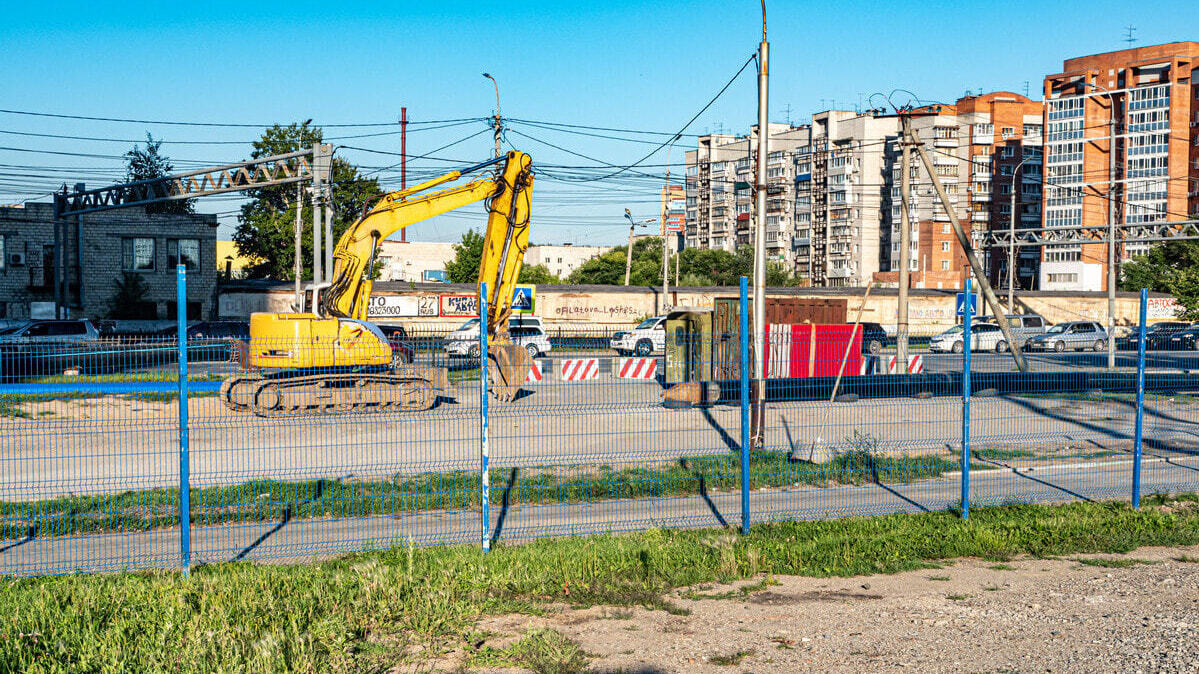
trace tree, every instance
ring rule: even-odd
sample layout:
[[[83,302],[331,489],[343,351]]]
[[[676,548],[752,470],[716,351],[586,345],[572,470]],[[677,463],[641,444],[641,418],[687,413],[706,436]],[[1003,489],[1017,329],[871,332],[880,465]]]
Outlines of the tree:
[[[140,273],[125,271],[120,278],[114,280],[114,293],[109,299],[107,317],[113,319],[127,319],[134,320],[155,318],[153,303],[146,303],[145,298],[151,289]]]
[[[1120,289],[1130,291],[1138,291],[1143,288],[1173,295],[1185,308],[1184,319],[1199,320],[1199,241],[1171,241],[1152,248],[1147,254],[1138,256],[1121,267]]]
[[[546,265],[526,265],[522,266],[521,272],[518,279],[518,283],[527,284],[546,285],[561,284],[562,280],[558,277],[552,274]]]
[[[173,165],[169,158],[160,153],[161,140],[155,141],[150,133],[146,133],[146,145],[144,150],[135,145],[132,149],[124,154],[126,162],[126,182],[134,182],[155,179],[170,175],[173,171]],[[181,199],[151,204],[145,207],[146,213],[188,214],[194,212],[194,199]]]
[[[258,262],[246,269],[247,278],[269,278],[279,280],[294,280],[294,227],[296,208],[296,188],[294,183],[246,191],[251,201],[242,206],[238,225],[233,238],[240,254]],[[342,159],[334,157],[331,172],[334,243],[358,218],[364,206],[384,191],[375,179],[362,177],[354,166]],[[261,138],[253,143],[252,159],[306,149],[323,140],[323,130],[305,123],[286,126],[275,125],[265,130]],[[311,204],[302,204],[301,220],[307,227],[302,233],[302,278],[312,279],[311,261],[313,245]]]
[[[737,286],[742,275],[752,278],[753,266],[753,249],[749,246],[740,246],[734,252],[718,249],[701,249],[687,248],[680,252],[678,263],[680,278],[674,285],[685,287],[692,286]],[[607,285],[623,285],[627,246],[620,246],[605,254],[589,260],[570,276],[571,283]],[[645,237],[634,242],[630,285],[657,286],[662,283],[662,240],[658,237]],[[798,285],[797,280],[782,261],[768,261],[766,276],[767,286]],[[670,271],[673,280],[673,263]]]
[[[472,228],[463,233],[461,242],[453,245],[455,258],[446,263],[446,269],[451,283],[477,283],[483,250],[483,237]]]

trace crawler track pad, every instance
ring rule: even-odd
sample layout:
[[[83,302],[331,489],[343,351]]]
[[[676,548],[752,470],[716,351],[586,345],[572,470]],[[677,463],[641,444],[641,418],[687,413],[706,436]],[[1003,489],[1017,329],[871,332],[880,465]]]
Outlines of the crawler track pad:
[[[488,368],[489,390],[501,402],[510,402],[514,400],[521,386],[533,366],[532,359],[523,347],[511,344],[493,344],[488,347]]]

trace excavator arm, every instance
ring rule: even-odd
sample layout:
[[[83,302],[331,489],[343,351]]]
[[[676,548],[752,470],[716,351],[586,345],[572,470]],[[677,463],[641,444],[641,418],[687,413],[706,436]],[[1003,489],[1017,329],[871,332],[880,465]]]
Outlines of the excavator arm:
[[[329,287],[320,294],[316,310],[319,315],[365,320],[373,283],[369,278],[381,241],[411,224],[481,201],[487,202],[489,213],[479,280],[488,282],[488,314],[486,320],[489,336],[505,334],[513,295],[528,244],[532,181],[531,158],[525,153],[514,151],[504,156],[461,170],[457,170],[407,189],[386,194],[343,234],[335,247],[333,277]],[[493,164],[502,164],[494,176],[426,194],[421,193]]]

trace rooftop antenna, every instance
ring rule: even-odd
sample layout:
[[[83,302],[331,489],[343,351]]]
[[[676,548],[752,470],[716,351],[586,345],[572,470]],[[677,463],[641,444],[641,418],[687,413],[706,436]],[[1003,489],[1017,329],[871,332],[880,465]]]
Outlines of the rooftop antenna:
[[[1023,87],[1025,97],[1028,98],[1030,94],[1030,82],[1026,80]]]
[[[785,107],[785,113],[786,121],[789,127],[791,124],[791,105],[788,103]]]
[[[1134,37],[1134,33],[1136,29],[1134,25],[1130,25],[1126,27],[1127,34],[1123,41],[1129,44],[1130,48],[1138,39]]]

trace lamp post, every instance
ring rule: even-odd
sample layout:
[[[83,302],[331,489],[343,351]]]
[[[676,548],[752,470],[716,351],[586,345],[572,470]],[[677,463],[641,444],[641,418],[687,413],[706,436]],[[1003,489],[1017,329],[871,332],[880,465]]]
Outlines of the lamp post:
[[[670,152],[674,143],[681,138],[681,134],[676,134],[667,145],[666,152],[666,179],[665,202],[661,215],[663,256],[662,260],[663,268],[663,302],[664,308],[669,296],[669,253],[667,242],[671,237],[669,230],[669,208],[672,195],[670,179]]]
[[[752,313],[754,343],[762,348],[754,348],[752,354],[754,380],[753,421],[754,446],[762,447],[764,443],[764,395],[765,299],[765,244],[767,189],[767,166],[769,153],[768,102],[769,46],[767,39],[766,10],[765,0],[762,0],[762,35],[758,55],[758,133],[755,207],[757,211],[754,242],[754,289]]]
[[[488,73],[482,73],[484,77],[492,81],[495,87],[496,99],[496,106],[494,118],[494,138],[495,146],[494,153],[495,159],[501,156],[501,143],[502,123],[500,113],[500,101],[498,87],[498,83],[493,76]]]
[[[1008,291],[1008,313],[1014,313],[1014,287],[1015,245],[1015,225],[1017,214],[1017,178],[1023,165],[1036,155],[1031,154],[1023,159],[1013,169],[1011,181],[1011,208],[1009,222],[1008,271],[1007,275]]]
[[[1107,287],[1108,293],[1107,332],[1108,369],[1113,369],[1115,365],[1114,331],[1115,319],[1116,253],[1115,236],[1116,202],[1115,198],[1116,168],[1115,156],[1116,144],[1116,121],[1115,98],[1110,90],[1097,84],[1086,82],[1080,82],[1083,87],[1091,87],[1105,94],[1109,100],[1109,176],[1107,196],[1108,204],[1108,262]]]

